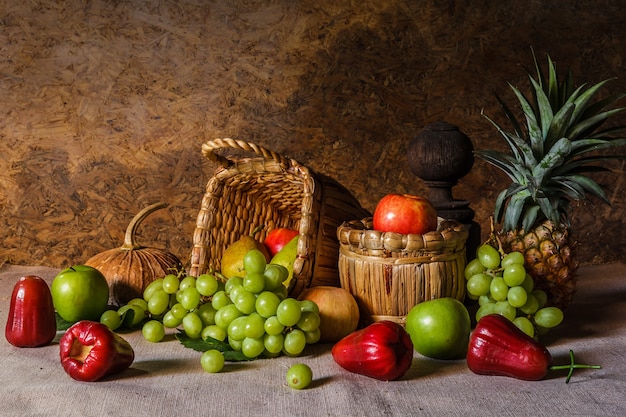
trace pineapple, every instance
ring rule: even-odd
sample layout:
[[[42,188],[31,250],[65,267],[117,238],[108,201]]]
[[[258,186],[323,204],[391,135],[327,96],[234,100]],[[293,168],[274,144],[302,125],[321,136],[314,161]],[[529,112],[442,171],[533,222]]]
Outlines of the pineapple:
[[[620,157],[613,155],[601,155],[592,152],[626,144],[626,138],[622,136],[626,126],[620,126],[599,130],[600,126],[609,118],[624,111],[626,107],[609,109],[626,94],[616,94],[600,99],[597,94],[611,80],[605,80],[589,87],[584,85],[574,88],[571,70],[564,81],[559,82],[554,63],[548,55],[548,74],[544,75],[533,52],[537,78],[528,72],[532,94],[529,99],[515,87],[510,85],[519,103],[525,119],[524,127],[501,98],[495,95],[511,126],[511,130],[505,130],[491,118],[482,114],[497,130],[507,143],[510,153],[489,150],[477,151],[476,156],[502,170],[512,181],[508,188],[500,192],[495,202],[494,217],[501,227],[491,235],[503,252],[519,251],[524,254],[526,269],[533,278],[536,288],[544,290],[551,305],[563,308],[570,302],[576,290],[576,271],[578,264],[575,257],[569,217],[571,201],[587,201],[590,195],[605,203],[609,202],[603,189],[585,173],[607,170],[593,163]]]

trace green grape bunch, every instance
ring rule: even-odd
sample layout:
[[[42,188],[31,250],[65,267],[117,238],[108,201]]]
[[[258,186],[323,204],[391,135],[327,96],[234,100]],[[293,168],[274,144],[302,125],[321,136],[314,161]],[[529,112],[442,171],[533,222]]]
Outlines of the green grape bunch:
[[[518,328],[531,337],[537,338],[562,322],[564,316],[561,309],[551,306],[546,306],[547,300],[547,294],[542,290],[534,289],[534,281],[525,269],[523,255],[519,252],[511,252],[502,256],[498,250],[489,244],[482,244],[477,251],[477,257],[467,264],[464,271],[468,298],[479,301],[475,317],[476,321],[489,314],[499,314],[511,320]]]
[[[179,329],[187,339],[210,342],[206,349],[197,348],[201,343],[194,344],[195,348],[204,352],[201,361],[202,368],[208,372],[219,372],[224,366],[224,351],[218,355],[213,347],[218,343],[228,348],[231,358],[250,360],[262,357],[270,358],[282,355],[299,356],[307,345],[313,344],[320,340],[320,322],[319,309],[315,303],[289,297],[284,283],[290,275],[286,267],[276,264],[268,264],[263,254],[254,248],[243,257],[245,277],[236,276],[226,279],[214,273],[180,277],[172,273],[150,283],[143,292],[143,297],[132,300],[117,310],[109,310],[101,317],[101,321],[114,330],[123,325],[131,329],[141,327],[144,338],[151,343],[163,341],[167,329]]]

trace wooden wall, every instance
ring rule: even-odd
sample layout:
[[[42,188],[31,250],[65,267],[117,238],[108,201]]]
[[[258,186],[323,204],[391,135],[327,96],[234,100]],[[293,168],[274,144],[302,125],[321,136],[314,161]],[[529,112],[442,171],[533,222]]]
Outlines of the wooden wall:
[[[480,113],[481,109],[502,122],[493,92],[513,100],[507,81],[526,89],[527,81],[523,67],[532,67],[531,46],[542,61],[548,52],[561,70],[572,68],[578,82],[594,82],[616,76],[612,89],[626,91],[624,72],[626,29],[623,18],[624,0],[586,0],[567,2],[552,0],[477,1],[269,0],[93,0],[77,1],[34,0],[0,2],[0,263],[33,264],[61,267],[83,262],[95,253],[122,245],[125,226],[141,208],[161,200],[170,206],[146,219],[138,234],[141,243],[170,250],[186,261],[204,188],[216,166],[201,156],[201,143],[214,137],[229,137],[257,143],[292,158],[343,183],[370,211],[386,192],[425,193],[425,185],[408,171],[406,145],[425,126],[440,119],[456,125],[471,138],[475,148],[504,148],[499,138]],[[625,260],[626,242],[622,229],[626,203],[624,161],[606,164],[611,171],[594,177],[606,187],[612,206],[577,205],[571,215],[583,264]],[[470,200],[478,221],[486,232],[496,194],[508,184],[505,177],[479,160],[454,190],[455,197]]]

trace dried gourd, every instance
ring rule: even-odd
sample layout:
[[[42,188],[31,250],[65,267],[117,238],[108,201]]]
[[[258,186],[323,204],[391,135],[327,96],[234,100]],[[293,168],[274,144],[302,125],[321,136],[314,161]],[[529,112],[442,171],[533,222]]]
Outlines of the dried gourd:
[[[125,233],[124,243],[121,247],[105,251],[95,255],[84,263],[101,271],[109,283],[110,293],[110,301],[121,306],[134,298],[141,297],[146,286],[158,278],[163,278],[166,274],[176,273],[182,269],[182,263],[175,255],[165,250],[143,246],[137,243],[135,233],[139,225],[148,215],[157,210],[166,207],[167,203],[156,203],[141,210],[130,222]]]

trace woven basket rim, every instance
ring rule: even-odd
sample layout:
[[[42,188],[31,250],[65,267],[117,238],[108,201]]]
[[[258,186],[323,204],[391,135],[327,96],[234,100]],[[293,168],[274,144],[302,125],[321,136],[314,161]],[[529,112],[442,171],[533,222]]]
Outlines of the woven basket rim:
[[[358,220],[344,222],[337,230],[340,247],[345,250],[352,251],[370,252],[377,254],[383,252],[390,256],[401,253],[403,257],[420,257],[449,253],[455,253],[465,249],[465,243],[468,237],[468,227],[464,224],[454,220],[447,220],[439,217],[437,230],[423,234],[402,234],[394,232],[383,232],[373,229],[371,216]]]

